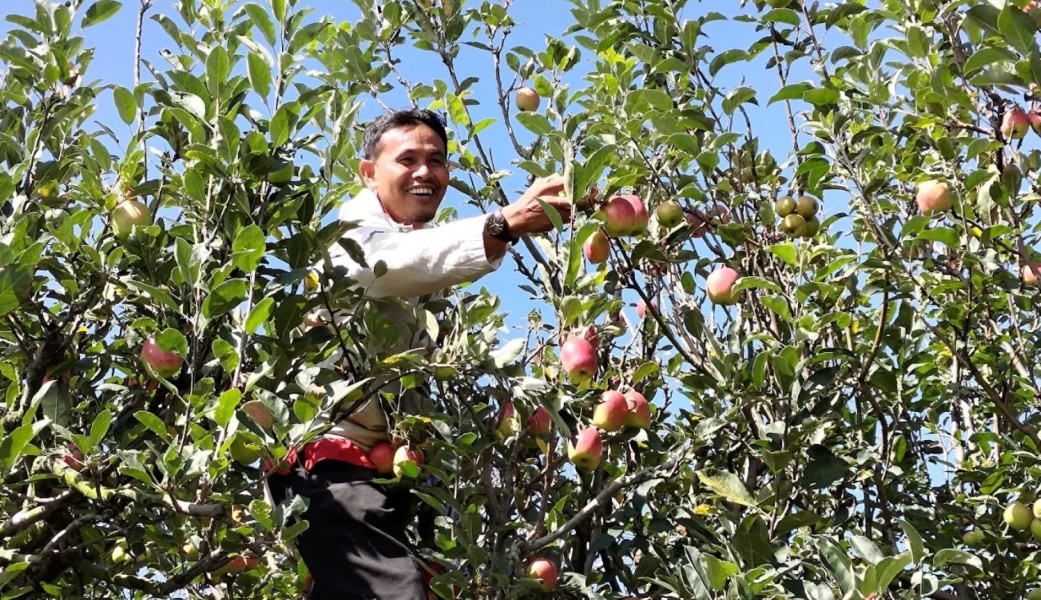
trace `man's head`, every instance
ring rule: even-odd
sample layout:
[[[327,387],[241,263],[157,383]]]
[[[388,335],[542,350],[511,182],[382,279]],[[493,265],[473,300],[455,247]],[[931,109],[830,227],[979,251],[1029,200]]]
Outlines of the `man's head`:
[[[433,219],[446,191],[449,181],[447,157],[447,133],[439,116],[425,109],[409,109],[385,113],[370,123],[366,129],[364,143],[364,157],[360,165],[360,171],[365,185],[377,194],[384,208],[396,222],[419,226]]]

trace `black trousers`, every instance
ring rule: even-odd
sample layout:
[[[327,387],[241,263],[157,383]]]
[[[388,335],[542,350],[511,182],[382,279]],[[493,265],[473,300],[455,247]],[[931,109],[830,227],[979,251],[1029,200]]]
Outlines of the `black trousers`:
[[[310,522],[308,529],[296,538],[297,547],[313,578],[310,600],[427,600],[426,590],[405,533],[410,517],[412,497],[408,489],[373,484],[374,472],[367,468],[328,459],[320,463],[307,473],[299,463],[286,475],[272,474],[267,483],[276,504],[295,494],[309,499],[309,507],[302,517]]]

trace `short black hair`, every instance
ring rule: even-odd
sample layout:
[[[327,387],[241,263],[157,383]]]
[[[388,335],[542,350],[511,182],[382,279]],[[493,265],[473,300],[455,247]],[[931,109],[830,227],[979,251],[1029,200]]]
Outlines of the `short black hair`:
[[[434,131],[441,139],[447,152],[448,140],[443,117],[433,111],[417,108],[406,109],[386,112],[369,123],[365,131],[363,147],[364,159],[371,160],[378,154],[380,141],[384,134],[393,129],[414,127],[420,125],[425,125]]]

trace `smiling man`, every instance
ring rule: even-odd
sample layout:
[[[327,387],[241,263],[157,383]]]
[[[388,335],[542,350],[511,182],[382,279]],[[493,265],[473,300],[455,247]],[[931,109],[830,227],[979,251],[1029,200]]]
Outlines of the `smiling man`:
[[[536,180],[517,201],[493,213],[427,228],[426,224],[433,220],[449,186],[446,130],[438,115],[427,110],[415,109],[387,113],[368,124],[359,171],[366,189],[341,207],[340,220],[357,224],[344,235],[362,248],[364,262],[354,261],[339,244],[331,248],[331,261],[337,275],[349,277],[370,298],[400,297],[413,307],[423,297],[484,276],[499,267],[509,245],[523,236],[550,231],[554,226],[538,200],[553,206],[568,223],[572,204],[560,195],[565,180],[557,174]],[[271,474],[267,483],[276,503],[297,494],[310,500],[304,517],[310,526],[298,539],[298,549],[313,577],[312,600],[395,599],[424,600],[427,593],[406,537],[411,496],[409,491],[371,483],[377,477],[367,451],[390,436],[387,416],[377,394],[359,406],[341,407],[340,412],[323,422],[332,426],[322,438],[304,448],[287,474]],[[415,319],[397,303],[385,302],[380,309],[403,333],[395,348],[378,348],[382,351],[400,351],[430,344],[430,340],[413,333],[409,326]],[[388,268],[378,276],[372,268],[380,261]]]

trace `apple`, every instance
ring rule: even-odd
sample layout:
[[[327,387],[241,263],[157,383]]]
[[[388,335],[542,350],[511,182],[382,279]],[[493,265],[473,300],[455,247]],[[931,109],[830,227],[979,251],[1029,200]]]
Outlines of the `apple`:
[[[128,550],[128,546],[126,538],[118,538],[110,551],[110,558],[115,563],[122,563],[128,561],[130,557],[127,551]]]
[[[633,390],[628,392],[624,395],[627,410],[626,415],[625,426],[634,428],[645,429],[649,427],[651,422],[650,407],[649,403],[642,394]]]
[[[1036,519],[1041,519],[1041,499],[1037,499],[1039,500],[1035,501],[1032,507],[1032,513]]]
[[[261,400],[251,400],[243,404],[242,409],[258,426],[266,430],[270,430],[273,426],[275,422],[274,416],[269,408]]]
[[[1032,129],[1036,134],[1041,135],[1041,108],[1034,108],[1027,115]],[[1038,9],[1038,15],[1041,16],[1041,9]]]
[[[671,229],[683,222],[685,213],[678,203],[670,200],[661,204],[656,208],[655,212],[658,223],[664,228]]]
[[[407,475],[409,471],[418,470],[424,463],[424,457],[422,451],[414,448],[406,444],[397,448],[394,454],[393,470],[394,476],[401,477]]]
[[[796,201],[790,196],[786,196],[776,200],[774,207],[775,213],[782,219],[796,211],[797,205]]]
[[[713,227],[729,222],[729,209],[724,205],[720,204],[716,204],[703,210],[697,210],[694,214],[686,213],[686,220],[693,228],[692,237],[697,238],[701,238]]]
[[[257,557],[247,557],[240,555],[236,555],[228,564],[228,572],[236,574],[255,568],[258,563]]]
[[[395,449],[389,441],[383,440],[374,444],[367,454],[369,460],[373,463],[376,473],[382,475],[391,475],[394,471],[394,465]]]
[[[638,317],[642,319],[645,318],[647,307],[646,303],[642,299],[637,302],[636,306],[636,310]],[[653,300],[650,305],[652,313],[657,312],[657,305]]]
[[[153,218],[147,205],[139,201],[131,199],[120,202],[110,213],[110,221],[114,235],[119,241],[125,241],[131,237],[136,230],[151,224]]]
[[[1041,588],[1036,588],[1030,591],[1026,596],[1026,600],[1041,600]]]
[[[952,197],[947,183],[936,180],[929,180],[918,185],[916,196],[916,202],[921,212],[926,215],[932,214],[937,211],[942,212],[949,210],[952,205]]]
[[[624,427],[628,419],[629,409],[625,396],[616,390],[609,390],[602,393],[600,403],[595,407],[592,421],[595,426],[607,432],[617,431]]]
[[[599,344],[598,333],[595,325],[590,325],[584,330],[586,331],[580,333],[581,337],[587,341],[592,347],[595,352],[599,349]]]
[[[1038,275],[1041,275],[1041,263],[1032,263],[1021,266],[1021,278],[1024,285],[1033,286],[1037,285]],[[1037,513],[1037,506],[1035,503],[1035,516]]]
[[[607,236],[602,229],[597,229],[585,242],[583,246],[583,253],[587,260],[595,264],[600,264],[606,261],[609,256],[610,244]]]
[[[63,80],[63,84],[70,87],[74,87],[78,83],[80,74],[77,67],[74,63],[70,62],[68,64],[68,76]]]
[[[164,351],[156,342],[153,334],[147,338],[141,350],[140,355],[141,360],[149,366],[155,374],[163,378],[168,378],[174,375],[180,368],[184,359],[175,353]]]
[[[783,218],[780,227],[781,231],[790,237],[800,237],[805,234],[807,228],[805,219],[801,215],[794,213]]]
[[[966,545],[973,546],[978,546],[982,545],[986,537],[984,532],[978,529],[974,529],[967,532],[963,535],[963,540]]]
[[[815,216],[818,211],[818,204],[817,200],[809,196],[801,196],[796,203],[796,212],[805,219],[809,219]]]
[[[540,96],[534,89],[527,87],[522,87],[517,91],[515,100],[517,108],[523,112],[529,112],[537,110],[540,104]]]
[[[535,557],[529,563],[527,573],[528,577],[541,581],[543,591],[552,591],[556,585],[558,576],[558,572],[555,563],[548,559],[540,557]]]
[[[733,291],[734,286],[740,278],[740,276],[737,271],[729,267],[722,267],[712,272],[707,278],[706,283],[706,290],[709,298],[713,303],[725,305],[731,305],[737,303],[740,299],[740,293],[735,294]]]
[[[1031,534],[1036,540],[1041,541],[1041,519],[1035,519],[1031,520],[1030,529]]]
[[[520,430],[519,418],[517,417],[514,405],[508,402],[503,409],[503,415],[498,428],[498,432],[505,437],[509,437],[517,434]]]
[[[572,336],[563,344],[560,354],[561,365],[571,378],[578,381],[590,379],[595,373],[597,369],[597,357],[592,344],[583,337]]]
[[[1013,529],[1020,531],[1030,528],[1033,518],[1032,511],[1025,505],[1021,502],[1017,501],[1008,505],[1004,511],[1003,517],[1005,522]]]
[[[602,440],[599,432],[594,426],[580,430],[577,434],[574,442],[568,442],[568,457],[577,468],[585,470],[595,470],[600,463],[602,452]]]
[[[551,418],[547,409],[542,406],[538,406],[529,417],[527,421],[527,425],[533,435],[540,437],[548,435],[550,431],[551,423]]]
[[[1024,137],[1031,124],[1027,114],[1018,106],[1014,106],[1005,113],[1002,121],[1001,128],[1002,135],[1007,139],[1020,139]]]
[[[307,293],[313,293],[318,290],[320,282],[319,276],[318,272],[311,270],[308,274],[304,281],[304,288]]]
[[[181,547],[182,552],[187,559],[193,561],[198,560],[200,553],[198,548],[192,539],[190,539],[185,541]]]
[[[646,231],[649,220],[649,214],[643,201],[638,196],[632,195],[625,195],[620,196],[627,201],[632,206],[635,216],[632,228],[629,232],[632,235],[637,235]]]
[[[603,209],[605,217],[605,222],[604,229],[607,235],[614,237],[628,235],[635,227],[637,216],[633,205],[624,198],[620,196],[616,196],[611,198]]]
[[[812,217],[806,220],[805,224],[806,222],[804,233],[803,232],[804,237],[811,238],[816,236],[820,231],[821,224],[817,217]]]

